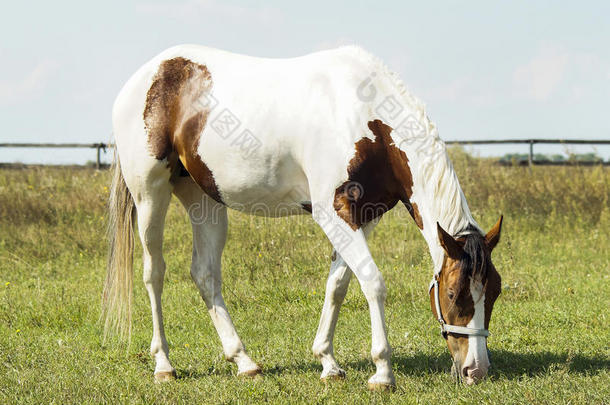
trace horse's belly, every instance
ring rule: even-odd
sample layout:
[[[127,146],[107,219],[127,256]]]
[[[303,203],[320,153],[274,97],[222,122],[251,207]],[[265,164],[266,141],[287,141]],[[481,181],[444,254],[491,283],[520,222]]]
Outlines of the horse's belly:
[[[293,184],[292,187],[284,185],[272,188],[267,185],[263,185],[259,187],[254,186],[237,190],[231,189],[224,189],[220,185],[223,201],[228,207],[236,210],[254,215],[268,217],[278,217],[294,215],[301,215],[307,213],[307,207],[310,205],[304,184],[299,185]]]
[[[225,160],[224,164],[212,168],[213,173],[224,204],[233,209],[259,216],[272,217],[278,217],[305,214],[310,203],[309,189],[306,176],[297,164],[289,158],[270,164],[265,164],[265,159],[256,159],[248,160],[236,159],[235,161]]]
[[[227,201],[225,202],[228,207],[239,211],[253,215],[267,217],[281,217],[295,215],[302,215],[309,212],[308,206],[311,204],[307,201],[298,202],[290,196],[282,192],[260,195],[261,198],[257,201],[243,199],[244,194],[229,194],[225,197]]]

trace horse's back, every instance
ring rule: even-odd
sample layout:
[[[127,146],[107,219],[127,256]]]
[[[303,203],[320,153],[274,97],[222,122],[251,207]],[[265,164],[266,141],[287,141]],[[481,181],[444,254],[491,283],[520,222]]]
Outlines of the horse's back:
[[[209,182],[211,176],[219,198],[226,204],[247,211],[266,210],[270,212],[256,212],[262,215],[283,215],[302,212],[301,205],[310,200],[309,187],[325,176],[324,181],[339,184],[347,175],[345,164],[354,153],[353,142],[363,136],[366,122],[358,117],[356,87],[370,72],[366,62],[356,48],[342,48],[289,59],[270,59],[245,56],[196,45],[181,45],[162,52],[137,71],[124,87],[116,101],[114,110],[115,132],[122,160],[122,149],[136,149],[151,153],[158,159],[168,158],[164,151],[183,148],[180,159],[198,183]],[[176,115],[173,104],[179,105],[183,118],[176,123],[168,122],[170,115]],[[125,134],[116,125],[139,129]],[[196,149],[197,159],[187,159],[192,153],[189,148]],[[178,93],[178,98],[167,100],[167,94]],[[174,74],[178,69],[186,69],[189,73]],[[155,130],[150,123],[164,122]],[[157,114],[147,121],[146,112]],[[189,81],[185,84],[175,84],[181,80]],[[130,151],[131,159],[137,151]],[[188,134],[185,128],[190,128],[192,134]],[[126,140],[119,137],[138,138]],[[170,72],[160,77],[163,71]]]

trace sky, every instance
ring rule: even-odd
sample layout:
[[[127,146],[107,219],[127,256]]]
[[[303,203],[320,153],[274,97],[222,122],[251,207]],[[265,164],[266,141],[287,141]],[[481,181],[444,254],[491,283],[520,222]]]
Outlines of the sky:
[[[3,127],[0,142],[107,142],[111,140],[111,106],[122,85],[142,64],[164,49],[180,43],[195,43],[256,56],[292,57],[345,44],[357,44],[380,57],[402,78],[411,92],[426,103],[429,116],[435,121],[444,140],[464,140],[517,138],[610,139],[610,1],[559,2],[545,1],[445,1],[441,2],[403,1],[254,1],[222,0],[56,1],[5,2],[0,22],[0,121]],[[93,150],[0,149],[0,162],[61,163],[83,163],[96,157]],[[476,148],[481,155],[526,151],[526,147],[515,145]],[[537,146],[536,152],[564,152],[564,147]],[[598,147],[597,151],[606,158],[610,157],[610,147]],[[569,148],[576,152],[593,152],[593,147]]]

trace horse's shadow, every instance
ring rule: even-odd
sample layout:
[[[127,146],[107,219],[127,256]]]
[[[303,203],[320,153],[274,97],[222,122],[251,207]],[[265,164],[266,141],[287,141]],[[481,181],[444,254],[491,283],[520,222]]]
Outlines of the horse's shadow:
[[[546,351],[531,353],[519,353],[503,350],[495,350],[490,353],[491,366],[489,375],[511,379],[523,376],[534,376],[547,373],[554,368],[567,368],[569,373],[584,374],[595,374],[601,371],[610,369],[610,359],[590,357],[579,354],[554,353]],[[438,373],[449,372],[452,362],[449,353],[438,355],[415,354],[410,356],[396,355],[393,360],[395,370],[401,373],[409,375],[422,375],[430,373]],[[354,368],[369,367],[370,363],[364,361],[353,364]]]
[[[582,354],[554,353],[546,351],[530,353],[516,353],[503,350],[491,351],[492,374],[509,378],[514,378],[522,376],[534,376],[547,373],[555,368],[565,368],[569,373],[578,374],[596,374],[602,371],[610,369],[610,360],[606,357],[590,357]]]
[[[590,357],[579,354],[572,355],[565,353],[538,352],[534,353],[516,353],[504,350],[491,351],[491,358],[492,366],[490,370],[490,376],[512,379],[524,376],[535,376],[548,373],[551,369],[567,367],[568,373],[585,374],[595,374],[601,371],[610,369],[610,359]],[[422,354],[405,355],[395,354],[392,358],[394,371],[404,375],[421,376],[432,373],[449,373],[452,362],[449,353],[438,355]],[[265,369],[265,374],[277,375],[287,373],[321,372],[321,365],[315,361],[304,361],[280,365]],[[346,370],[370,371],[373,366],[370,360],[366,359],[345,362],[344,366]]]
[[[491,363],[490,376],[495,377],[513,379],[524,376],[536,376],[544,374],[555,368],[567,368],[569,373],[582,374],[595,374],[601,371],[610,369],[610,360],[606,358],[599,358],[589,357],[580,354],[572,355],[565,353],[538,352],[532,353],[516,353],[504,350],[491,351]],[[420,353],[411,355],[405,355],[397,353],[392,358],[394,371],[401,374],[415,376],[422,376],[432,373],[449,373],[451,362],[450,354],[432,355]],[[277,364],[271,367],[263,367],[264,374],[275,375],[302,373],[321,372],[321,365],[316,361],[299,361],[286,364]],[[371,371],[373,366],[369,358],[360,360],[344,362],[345,370]],[[199,372],[191,370],[178,370],[179,378],[196,379],[219,373],[211,368],[206,372]]]

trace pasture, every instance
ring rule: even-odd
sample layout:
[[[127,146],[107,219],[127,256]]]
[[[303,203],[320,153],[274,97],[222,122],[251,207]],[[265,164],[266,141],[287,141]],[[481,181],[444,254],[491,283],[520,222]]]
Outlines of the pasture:
[[[237,328],[253,359],[263,367],[264,377],[253,380],[235,377],[236,367],[223,359],[221,346],[206,309],[190,277],[191,231],[185,211],[174,198],[168,214],[164,250],[168,268],[163,299],[166,331],[178,380],[160,385],[153,382],[154,363],[149,355],[151,330],[149,301],[141,281],[141,248],[137,240],[133,334],[129,345],[111,336],[104,342],[99,316],[106,255],[106,210],[110,172],[87,169],[42,168],[0,171],[0,403],[244,403],[262,401],[277,403],[366,403],[371,402],[426,403],[607,403],[610,396],[610,188],[610,170],[602,167],[499,167],[455,149],[451,151],[455,167],[475,218],[487,230],[502,212],[505,218],[502,239],[492,258],[502,277],[502,293],[493,311],[489,342],[492,365],[489,379],[471,388],[457,384],[450,375],[450,355],[431,312],[427,292],[432,266],[425,242],[404,208],[398,206],[381,221],[369,244],[388,286],[386,314],[398,389],[393,393],[368,392],[365,381],[375,370],[370,358],[370,326],[367,304],[354,279],[339,318],[335,340],[336,358],[347,373],[346,379],[326,385],[319,381],[320,366],[310,349],[317,328],[331,252],[329,242],[308,216],[279,219],[255,218],[231,212],[228,243],[223,256],[223,294]]]

